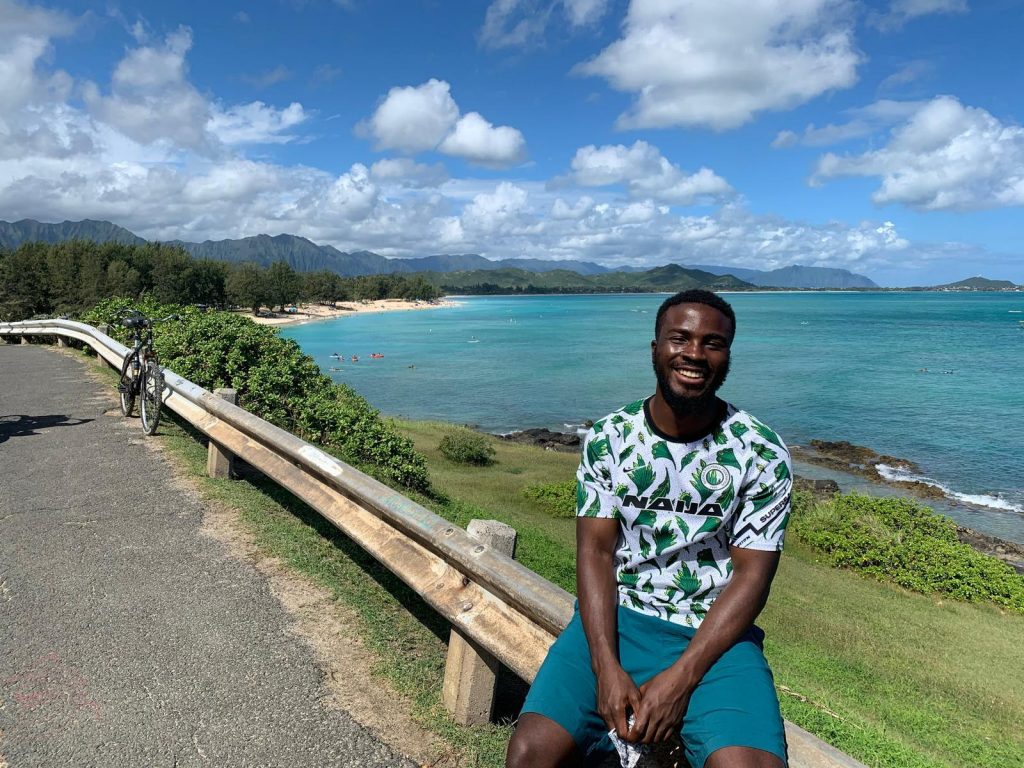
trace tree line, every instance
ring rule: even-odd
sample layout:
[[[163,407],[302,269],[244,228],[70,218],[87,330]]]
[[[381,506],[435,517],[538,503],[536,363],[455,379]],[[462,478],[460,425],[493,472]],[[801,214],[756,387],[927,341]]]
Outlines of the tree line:
[[[72,240],[54,244],[27,242],[12,250],[0,250],[0,320],[16,320],[45,315],[78,314],[110,297],[138,298],[149,297],[163,303],[217,307],[242,306],[256,314],[262,306],[283,308],[302,301],[326,303],[394,298],[413,300],[434,300],[442,292],[419,277],[410,278],[395,274],[345,277],[326,271],[299,273],[282,260],[263,268],[252,263],[236,264],[192,257],[181,247],[157,243],[133,244]]]

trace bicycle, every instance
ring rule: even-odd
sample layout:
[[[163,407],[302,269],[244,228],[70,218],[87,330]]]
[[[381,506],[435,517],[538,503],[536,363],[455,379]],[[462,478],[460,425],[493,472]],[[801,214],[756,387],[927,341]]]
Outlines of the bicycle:
[[[123,361],[118,388],[121,410],[124,416],[130,416],[138,398],[140,415],[143,431],[147,436],[155,434],[159,421],[164,383],[163,375],[158,356],[152,345],[152,328],[156,323],[179,319],[178,314],[159,319],[148,318],[136,310],[125,310],[126,317],[120,324],[133,331],[133,347]]]

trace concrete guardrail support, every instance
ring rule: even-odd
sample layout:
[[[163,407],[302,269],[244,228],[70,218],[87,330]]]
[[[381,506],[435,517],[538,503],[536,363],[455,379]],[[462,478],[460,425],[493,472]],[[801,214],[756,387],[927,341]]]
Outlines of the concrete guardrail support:
[[[462,725],[481,725],[489,722],[492,715],[495,697],[495,685],[500,666],[499,661],[469,637],[453,626],[451,632],[443,684],[442,699],[445,706],[453,715],[455,721]],[[514,557],[517,533],[512,527],[494,520],[472,520],[467,527],[467,533],[481,544],[509,557]]]
[[[234,476],[234,465],[235,455],[218,444],[211,438],[208,445],[207,470],[209,476],[215,478],[230,478]],[[215,395],[233,405],[237,405],[237,390],[232,388],[219,388],[214,391]]]
[[[20,344],[23,345],[29,345],[30,343],[29,339],[27,336],[23,335],[21,337]]]

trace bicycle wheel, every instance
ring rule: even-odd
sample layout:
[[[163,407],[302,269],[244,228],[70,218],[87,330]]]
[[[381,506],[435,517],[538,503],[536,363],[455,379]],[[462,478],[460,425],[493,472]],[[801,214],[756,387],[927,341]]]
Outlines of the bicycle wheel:
[[[125,416],[130,416],[133,410],[135,403],[138,383],[131,368],[131,358],[128,358],[125,362],[118,385],[121,412]]]
[[[159,421],[162,399],[162,394],[164,386],[161,368],[155,360],[148,360],[143,372],[140,395],[140,413],[143,431],[147,435],[153,435],[156,431]]]

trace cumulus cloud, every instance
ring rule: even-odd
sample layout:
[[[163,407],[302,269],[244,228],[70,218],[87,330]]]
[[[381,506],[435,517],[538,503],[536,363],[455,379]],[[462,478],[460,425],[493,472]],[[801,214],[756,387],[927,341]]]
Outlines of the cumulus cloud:
[[[623,185],[633,198],[647,197],[660,202],[683,205],[720,199],[730,195],[733,190],[727,182],[708,168],[702,168],[694,174],[687,174],[666,159],[656,147],[639,140],[629,147],[622,145],[586,146],[577,151],[571,163],[571,174],[565,179],[580,186],[591,187]]]
[[[412,153],[434,149],[452,129],[459,117],[459,109],[450,93],[450,87],[447,82],[433,79],[419,86],[395,87],[391,89],[370,118],[356,126],[360,134],[374,139],[377,150],[394,149]]]
[[[294,102],[284,109],[279,110],[258,101],[249,104],[232,106],[225,108],[215,107],[205,128],[221,142],[228,145],[249,144],[288,143],[295,137],[285,132],[307,120],[308,116],[301,104]]]
[[[0,0],[0,125],[4,124],[13,112],[29,104],[51,101],[60,101],[66,98],[71,86],[71,78],[61,70],[50,75],[39,72],[37,66],[40,60],[50,49],[51,38],[69,35],[74,30],[74,22],[65,14],[42,9],[23,6],[8,0]]]
[[[442,164],[424,164],[418,163],[408,158],[388,158],[376,162],[371,167],[370,172],[372,177],[383,184],[394,184],[402,187],[417,188],[437,187],[448,179],[447,171]]]
[[[1024,126],[1002,122],[984,109],[964,106],[955,97],[943,96],[921,105],[907,121],[893,129],[887,146],[857,155],[839,155],[828,153],[819,159],[811,183],[844,176],[879,176],[882,184],[871,197],[877,204],[900,203],[921,210],[967,210],[1024,205]]]
[[[875,13],[868,17],[869,23],[883,31],[888,32],[900,29],[906,22],[926,15],[937,14],[967,13],[968,9],[967,0],[893,0],[887,13]]]
[[[635,94],[633,106],[616,121],[619,129],[704,126],[719,130],[732,129],[751,120],[758,111],[790,109],[831,90],[848,87],[854,84],[861,57],[853,45],[852,21],[845,12],[845,0],[804,0],[782,3],[772,0],[721,0],[705,3],[670,3],[663,0],[632,0],[620,39],[574,70],[579,74],[604,77],[617,90]]]
[[[543,42],[546,30],[550,24],[565,20],[572,29],[592,26],[604,16],[610,4],[610,0],[494,0],[488,8],[478,37],[481,45],[492,49],[538,45]]]
[[[916,113],[925,102],[880,100],[867,106],[846,110],[845,114],[851,118],[847,122],[835,124],[831,123],[821,127],[810,124],[799,134],[791,130],[784,130],[778,133],[771,145],[775,149],[792,147],[799,145],[815,147],[828,146],[868,136],[905,119]]]
[[[460,117],[460,110],[450,93],[450,85],[446,81],[431,79],[420,86],[393,87],[380,103],[372,116],[356,125],[357,134],[374,140],[376,150],[394,149],[412,154],[432,150],[486,167],[503,168],[519,163],[526,157],[525,139],[517,129],[507,126],[494,126],[478,113],[471,112]]]
[[[95,83],[86,83],[83,94],[91,113],[99,120],[114,127],[130,138],[142,143],[166,140],[185,148],[197,150],[210,148],[210,139],[205,127],[210,117],[210,108],[206,99],[187,81],[185,57],[192,44],[191,30],[181,27],[166,38],[162,45],[138,47],[130,51],[118,64],[113,74],[111,95],[105,97]]]
[[[470,112],[459,119],[452,131],[439,145],[438,150],[445,154],[462,158],[479,165],[494,167],[507,167],[523,161],[526,155],[525,140],[519,131],[508,126],[495,127],[478,113]]]

